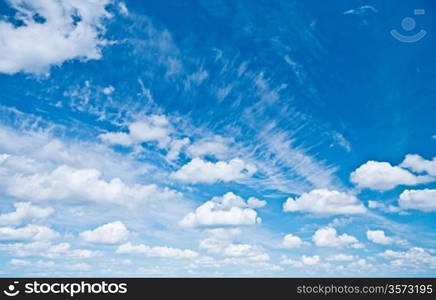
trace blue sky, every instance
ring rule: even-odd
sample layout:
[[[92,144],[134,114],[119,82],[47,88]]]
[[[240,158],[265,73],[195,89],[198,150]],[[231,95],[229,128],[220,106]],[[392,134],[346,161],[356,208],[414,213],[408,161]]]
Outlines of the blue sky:
[[[319,1],[166,1],[66,0],[52,1],[9,0],[0,2],[0,276],[372,276],[431,276],[436,270],[436,127],[434,37],[434,1],[356,1],[334,0],[327,3]],[[417,42],[404,43],[390,34],[392,29],[410,37],[425,29],[426,35]]]

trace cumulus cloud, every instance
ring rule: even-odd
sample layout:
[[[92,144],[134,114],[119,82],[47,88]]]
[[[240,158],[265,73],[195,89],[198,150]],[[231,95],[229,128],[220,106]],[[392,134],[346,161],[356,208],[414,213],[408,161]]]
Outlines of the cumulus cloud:
[[[195,158],[187,164],[183,166],[177,171],[171,174],[172,178],[180,181],[192,183],[213,183],[221,181],[226,182],[244,179],[252,176],[258,169],[253,164],[247,163],[241,159],[237,158],[233,159],[228,162],[223,161],[213,162],[206,161],[200,158]]]
[[[239,258],[243,258],[244,260],[253,261],[266,261],[270,259],[269,255],[263,251],[263,248],[257,245],[243,244],[229,244],[224,250],[223,254],[230,257]]]
[[[4,18],[0,22],[0,72],[12,74],[22,71],[39,74],[47,72],[53,64],[59,66],[64,62],[73,59],[88,60],[101,58],[101,48],[108,43],[101,37],[105,30],[104,21],[111,16],[105,7],[112,1],[108,0],[94,1],[80,1],[70,0],[56,1],[34,0],[10,0],[6,2],[16,11],[14,23]],[[17,22],[23,24],[18,26]]]
[[[384,231],[380,230],[368,230],[366,233],[367,238],[371,241],[378,244],[387,245],[392,244],[394,241],[394,239],[386,236]]]
[[[199,256],[197,252],[187,249],[169,248],[171,247],[159,246],[151,247],[143,244],[135,245],[129,242],[124,244],[120,245],[116,251],[116,253],[121,254],[140,254],[144,255],[148,257],[165,258],[176,259],[191,259],[195,258]]]
[[[34,241],[36,242],[25,243],[0,244],[0,250],[4,251],[8,251],[12,256],[26,257],[35,256],[51,258],[63,258],[80,259],[91,258],[99,255],[99,251],[93,251],[86,249],[72,249],[70,243],[65,243],[53,244],[47,241]]]
[[[295,259],[289,258],[286,256],[282,256],[281,260],[281,264],[290,265],[297,268],[301,268],[305,266],[314,266],[320,263],[321,259],[318,255],[310,256],[303,255],[300,259]]]
[[[382,253],[379,254],[379,256],[384,258],[390,260],[392,265],[399,267],[409,267],[420,268],[423,266],[430,267],[428,268],[432,269],[436,268],[436,256],[432,255],[428,250],[418,247],[413,247],[405,251],[400,251],[386,250]]]
[[[352,261],[356,259],[356,257],[352,255],[339,253],[339,254],[332,255],[326,258],[327,261],[342,262],[348,261]]]
[[[194,143],[187,148],[187,154],[191,157],[203,157],[207,155],[210,155],[220,159],[225,159],[228,155],[230,150],[228,145],[231,143],[231,139],[222,137],[217,135],[212,136],[204,138]]]
[[[178,197],[177,193],[168,189],[162,189],[153,184],[147,185],[136,184],[132,186],[128,186],[120,178],[114,178],[108,181],[101,178],[101,171],[94,169],[78,169],[63,165],[47,173],[38,173],[30,175],[17,174],[8,178],[2,183],[6,185],[6,190],[8,194],[21,199],[40,200],[62,200],[81,201],[86,200],[90,201],[123,204],[125,205],[138,203],[142,201],[163,200]]]
[[[234,226],[253,225],[261,223],[261,218],[257,216],[257,212],[252,208],[240,197],[230,192],[229,192],[221,197],[215,197],[198,207],[195,211],[188,214],[180,221],[180,225],[188,227],[207,226]]]
[[[332,227],[325,227],[317,230],[313,236],[312,239],[316,246],[321,247],[346,247],[348,246],[354,248],[361,248],[362,244],[353,236],[346,234],[338,235],[336,229]]]
[[[81,233],[80,236],[85,241],[93,243],[110,244],[117,244],[123,242],[127,239],[129,235],[129,231],[123,223],[119,221],[109,223],[105,224],[92,230],[88,230]]]
[[[409,169],[414,172],[419,173],[426,173],[432,176],[436,176],[436,157],[431,160],[427,160],[418,155],[413,154],[408,154],[403,161],[400,166]]]
[[[409,171],[398,166],[393,166],[389,163],[385,162],[369,161],[362,165],[353,172],[352,172],[350,177],[351,181],[361,188],[368,188],[376,190],[384,191],[392,189],[400,185],[416,185],[430,182],[434,180],[431,176],[423,175],[415,175],[410,172]]]
[[[436,211],[436,189],[425,189],[421,190],[406,190],[401,193],[399,199],[399,206],[403,209],[409,209],[418,210],[426,212],[432,212]]]
[[[282,243],[283,246],[287,248],[297,248],[301,247],[304,243],[302,239],[299,237],[295,235],[291,234],[288,234],[284,236]]]
[[[45,219],[51,215],[54,211],[54,209],[50,207],[43,208],[38,206],[33,205],[29,202],[20,202],[14,203],[15,211],[13,212],[7,213],[0,215],[0,225],[13,225],[15,226],[20,225],[25,222],[33,222]]]
[[[99,138],[106,143],[114,145],[119,145],[127,147],[135,146],[144,143],[155,143],[159,149],[165,149],[167,152],[166,158],[170,160],[174,160],[178,158],[181,151],[187,147],[190,143],[189,138],[176,138],[172,136],[172,128],[168,118],[164,115],[151,115],[143,117],[141,120],[128,124],[128,132],[108,132],[100,135]]]
[[[307,212],[318,215],[354,214],[366,213],[366,209],[355,196],[347,193],[332,190],[322,189],[317,189],[303,194],[297,198],[288,198],[283,207],[284,212],[295,212],[299,211],[303,212]]]
[[[36,225],[31,224],[24,227],[19,228],[7,227],[0,227],[0,241],[15,241],[19,240],[34,241],[39,241],[50,240],[55,238],[60,235],[49,227]]]
[[[222,253],[226,247],[232,244],[234,238],[241,234],[241,230],[238,228],[215,228],[213,229],[206,229],[205,231],[208,235],[208,237],[200,241],[199,248],[204,249],[208,252],[213,253]]]
[[[380,202],[371,200],[369,201],[368,202],[368,206],[369,208],[381,210],[381,211],[389,213],[397,213],[401,212],[401,208],[388,204],[387,204]]]

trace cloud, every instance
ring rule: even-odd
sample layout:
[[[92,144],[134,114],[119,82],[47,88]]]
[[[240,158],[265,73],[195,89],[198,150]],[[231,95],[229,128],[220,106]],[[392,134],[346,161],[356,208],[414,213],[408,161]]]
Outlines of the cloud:
[[[60,235],[50,228],[44,226],[40,226],[31,224],[24,227],[19,228],[5,227],[0,227],[0,241],[15,241],[19,240],[34,241],[39,241],[50,240],[58,237]]]
[[[371,200],[369,201],[368,202],[368,207],[374,209],[378,209],[384,212],[391,213],[399,213],[401,212],[401,208],[397,207],[398,206],[388,205],[387,204],[380,202]]]
[[[47,173],[38,173],[30,175],[25,175],[17,174],[6,179],[4,183],[8,194],[20,199],[28,199],[37,201],[46,200],[69,200],[77,202],[85,200],[103,203],[114,203],[126,205],[136,204],[143,201],[162,200],[179,197],[178,193],[166,188],[162,189],[153,184],[147,185],[136,184],[132,186],[128,186],[120,178],[114,178],[109,181],[103,180],[100,171],[95,169],[78,169],[63,165]]]
[[[389,163],[385,162],[369,161],[362,165],[353,172],[352,172],[350,177],[351,181],[361,188],[368,188],[381,191],[384,191],[392,189],[400,185],[416,185],[430,182],[434,180],[432,177],[423,175],[421,176],[415,175],[404,169],[398,166],[393,166]]]
[[[373,230],[368,230],[366,233],[367,238],[374,243],[385,245],[388,245],[393,243],[394,241],[394,239],[385,235],[384,231],[380,230],[376,230],[372,231]]]
[[[356,259],[356,257],[352,255],[344,254],[341,253],[339,254],[332,255],[326,258],[327,261],[341,262],[348,261],[352,261]]]
[[[378,11],[376,8],[370,5],[364,5],[355,9],[351,9],[344,12],[343,14],[346,15],[350,14],[357,15],[361,15],[366,13],[369,12],[377,13]]]
[[[80,237],[84,240],[91,243],[110,244],[117,244],[123,242],[127,239],[129,235],[129,231],[123,223],[119,221],[108,223],[92,230],[88,230],[81,233]]]
[[[436,189],[424,189],[422,190],[406,190],[401,193],[399,199],[399,206],[403,209],[411,209],[418,210],[426,212],[436,212]]]
[[[316,246],[321,247],[344,247],[361,248],[362,246],[357,239],[353,236],[346,234],[338,235],[336,229],[331,227],[323,227],[325,228],[318,229],[313,236],[312,239]]]
[[[91,258],[99,255],[99,252],[85,249],[72,249],[70,243],[65,243],[53,244],[49,242],[45,241],[34,241],[36,242],[26,243],[0,244],[0,251],[8,251],[10,255],[22,257],[37,256],[51,258],[63,258],[80,259]]]
[[[120,245],[116,251],[116,253],[121,254],[140,254],[144,255],[148,257],[165,258],[176,259],[191,259],[195,258],[199,256],[197,252],[187,249],[186,250],[182,249],[158,246],[152,247],[142,244],[134,245],[129,242],[122,245]]]
[[[266,261],[270,259],[269,255],[265,253],[264,252],[262,247],[256,245],[244,244],[229,244],[224,250],[224,255],[231,257],[243,258],[252,261]]]
[[[424,266],[428,267],[428,268],[432,269],[436,268],[436,256],[433,256],[428,250],[418,247],[413,247],[405,251],[400,251],[386,250],[382,253],[379,254],[379,256],[389,260],[391,260],[391,264],[398,267],[402,267],[409,268],[411,267],[420,269]]]
[[[366,209],[354,195],[332,190],[322,189],[317,189],[303,194],[297,198],[288,198],[283,207],[283,212],[295,212],[299,211],[304,212],[308,212],[317,215],[328,215],[351,214],[358,214],[365,213]]]
[[[314,266],[320,263],[321,259],[318,255],[310,256],[303,255],[300,259],[296,260],[291,258],[289,258],[286,256],[282,256],[280,264],[290,265],[297,268],[301,268],[305,266]]]
[[[223,161],[219,161],[215,163],[204,160],[200,158],[195,158],[187,164],[183,166],[177,171],[171,174],[171,178],[181,181],[191,183],[213,183],[221,181],[225,182],[234,181],[251,177],[258,169],[252,164],[244,162],[242,159],[237,158],[233,159],[228,162]]]
[[[40,74],[47,72],[54,65],[59,66],[66,61],[74,59],[88,60],[101,58],[101,48],[108,43],[101,37],[105,30],[104,21],[112,15],[104,8],[112,1],[108,0],[94,1],[80,1],[70,0],[56,1],[34,0],[9,0],[8,5],[17,12],[14,18],[15,24],[2,18],[0,22],[0,66],[0,72],[11,74],[23,71],[24,72]],[[14,25],[21,22],[20,26]]]
[[[143,117],[142,116],[141,120],[128,124],[128,132],[109,132],[99,135],[99,138],[103,141],[108,144],[125,146],[126,147],[131,147],[139,145],[143,143],[155,143],[159,149],[165,149],[167,152],[166,158],[170,160],[174,160],[178,158],[181,151],[185,149],[190,143],[190,138],[182,138],[180,139],[173,137],[173,130],[168,118],[164,115],[158,115],[155,114]]]
[[[257,216],[257,212],[252,208],[240,197],[230,192],[229,192],[221,197],[215,197],[198,207],[195,211],[188,214],[180,221],[180,225],[188,227],[213,226],[236,226],[253,225],[261,223],[261,218]]]
[[[211,155],[217,158],[222,159],[226,158],[230,152],[229,145],[232,141],[231,139],[222,137],[222,136],[215,135],[213,136],[204,138],[194,143],[187,148],[187,154],[191,157],[203,157],[207,155]]]
[[[210,253],[223,253],[227,246],[233,243],[233,239],[241,234],[241,230],[238,228],[215,228],[213,229],[208,229],[204,231],[208,234],[208,237],[200,241],[199,246],[200,249],[204,249]]]
[[[99,136],[101,140],[110,144],[116,144],[124,146],[129,146],[146,142],[157,142],[160,148],[166,147],[171,140],[170,136],[169,122],[166,116],[162,115],[151,115],[143,118],[142,120],[131,123],[128,125],[129,133],[121,132],[111,132],[102,134]]]
[[[25,222],[34,222],[38,220],[43,220],[50,216],[54,211],[54,209],[50,207],[44,208],[32,205],[30,202],[19,202],[14,204],[15,210],[16,211],[0,215],[0,225],[11,225],[15,226],[20,225]]]
[[[295,235],[292,234],[288,234],[284,236],[282,243],[283,246],[287,248],[297,248],[301,247],[304,243],[301,238]]]
[[[418,155],[407,154],[403,162],[402,162],[400,166],[404,168],[410,169],[412,171],[418,173],[424,172],[432,176],[436,176],[436,157],[431,160],[427,160]]]

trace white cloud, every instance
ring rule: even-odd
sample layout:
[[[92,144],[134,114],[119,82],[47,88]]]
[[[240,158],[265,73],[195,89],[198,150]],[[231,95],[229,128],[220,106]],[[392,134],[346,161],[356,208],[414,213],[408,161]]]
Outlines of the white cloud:
[[[256,245],[244,244],[231,244],[226,248],[224,250],[224,255],[231,257],[237,257],[246,259],[252,261],[266,261],[270,259],[269,255],[265,253],[264,252],[262,247]]]
[[[398,206],[388,205],[387,204],[380,202],[371,200],[369,201],[368,202],[368,207],[374,209],[378,209],[384,212],[391,213],[397,213],[401,212],[401,208],[397,207]]]
[[[0,225],[14,225],[12,226],[20,225],[25,222],[34,222],[38,220],[43,220],[50,216],[54,211],[54,209],[50,207],[44,208],[32,205],[30,202],[20,202],[14,203],[15,211],[13,212],[7,213],[0,215]]]
[[[301,268],[305,266],[313,266],[318,264],[321,262],[321,258],[317,255],[311,256],[302,255],[300,259],[295,259],[289,258],[286,256],[282,256],[280,264],[290,265],[296,268]]]
[[[172,136],[173,130],[169,121],[165,115],[150,115],[144,117],[141,119],[128,125],[128,133],[124,132],[109,132],[99,135],[99,138],[106,143],[114,145],[119,145],[128,147],[135,146],[145,143],[155,143],[159,149],[165,149],[167,152],[166,158],[170,160],[174,160],[178,158],[181,151],[185,149],[190,143],[190,138],[183,138],[179,139]]]
[[[222,137],[217,135],[212,136],[204,138],[194,143],[187,148],[187,154],[191,157],[203,157],[207,155],[211,155],[220,159],[223,159],[227,157],[229,152],[230,152],[229,145],[232,141],[231,139]]]
[[[384,231],[380,230],[368,230],[366,233],[367,239],[375,243],[385,245],[392,244],[394,241],[394,239],[386,236]]]
[[[318,255],[312,256],[307,256],[303,255],[301,259],[302,263],[306,265],[315,265],[319,263],[320,261],[320,257]]]
[[[432,269],[436,268],[436,256],[433,256],[428,250],[418,247],[413,247],[405,251],[400,251],[386,250],[378,255],[386,259],[391,260],[391,264],[398,267],[404,267],[408,268],[413,267],[421,269],[424,266]]]
[[[301,247],[304,243],[301,238],[295,235],[292,234],[288,234],[284,236],[282,243],[283,246],[287,248],[297,248]]]
[[[338,235],[336,229],[331,227],[323,227],[325,228],[318,229],[313,236],[312,239],[316,246],[321,247],[345,247],[349,246],[355,248],[361,248],[362,246],[357,239],[353,236],[346,234]]]
[[[44,226],[40,226],[31,224],[24,227],[19,228],[5,227],[0,227],[0,241],[7,241],[26,240],[39,241],[50,240],[55,238],[59,236],[59,234],[50,228]]]
[[[406,155],[405,160],[401,163],[401,167],[410,169],[411,171],[419,173],[424,172],[432,176],[436,176],[436,157],[431,160],[427,160],[418,155],[415,155],[410,154]]]
[[[188,214],[180,221],[180,225],[189,227],[206,226],[234,226],[253,225],[261,223],[261,219],[257,216],[257,212],[253,209],[249,207],[247,203],[240,197],[230,192],[220,197],[215,197],[198,207],[195,211]]]
[[[128,127],[130,133],[118,132],[111,132],[103,134],[99,136],[103,141],[112,144],[119,144],[125,146],[129,146],[146,142],[157,142],[160,148],[166,147],[171,140],[170,135],[169,122],[166,116],[162,115],[151,115],[143,118],[142,120],[131,123]]]
[[[101,48],[108,43],[101,36],[104,31],[104,20],[112,16],[104,9],[111,0],[91,1],[80,1],[70,0],[56,1],[34,0],[10,0],[6,2],[16,11],[15,19],[22,22],[23,26],[16,26],[12,23],[4,20],[0,21],[0,72],[12,74],[22,71],[39,74],[47,72],[53,65],[61,66],[63,62],[74,59],[88,60],[101,58]],[[44,23],[35,21],[35,15],[45,19]]]
[[[11,255],[21,257],[37,256],[51,258],[61,258],[82,259],[89,258],[97,256],[100,252],[83,249],[72,249],[70,243],[65,243],[53,244],[49,242],[43,241],[34,241],[36,242],[26,243],[0,244],[0,251],[8,251]]]
[[[247,201],[248,208],[249,207],[254,209],[259,208],[261,208],[265,206],[266,206],[267,202],[263,200],[260,200],[254,197],[250,197]]]
[[[338,254],[332,255],[326,258],[327,261],[333,261],[338,262],[351,261],[355,260],[356,257],[352,255],[344,254],[340,253]]]
[[[88,201],[113,203],[129,205],[130,204],[136,204],[143,201],[162,200],[179,197],[177,193],[168,189],[162,189],[153,184],[147,185],[136,184],[132,186],[128,186],[120,178],[114,178],[109,181],[101,179],[101,172],[95,169],[78,169],[63,165],[50,172],[42,174],[38,173],[29,176],[18,174],[5,179],[6,190],[8,194],[21,199],[40,200],[66,200],[79,201],[88,200]]]
[[[125,16],[127,16],[129,13],[128,9],[124,2],[119,2],[118,4],[118,8],[121,14]]]
[[[120,245],[116,251],[116,253],[123,254],[140,254],[144,255],[148,257],[164,258],[179,259],[192,259],[198,257],[198,253],[194,251],[187,249],[182,249],[158,246],[152,247],[142,244],[134,245],[129,242],[122,245]]]
[[[91,265],[81,262],[83,263],[78,263],[72,264],[67,266],[67,269],[73,271],[88,271],[92,269]]]
[[[436,211],[436,189],[425,189],[421,190],[406,190],[402,192],[399,198],[399,206],[403,209],[411,209],[418,210],[426,212],[432,212]]]
[[[241,230],[238,228],[216,228],[212,229],[208,229],[204,231],[208,234],[208,237],[200,241],[199,248],[207,251],[211,253],[222,253],[226,247],[232,243],[233,239],[241,234]]]
[[[434,180],[432,177],[423,175],[421,176],[415,175],[404,169],[398,166],[393,166],[389,163],[385,162],[369,161],[362,165],[353,172],[352,172],[350,177],[351,181],[361,188],[368,188],[376,190],[384,191],[392,189],[400,185],[416,185],[430,182]]]
[[[284,212],[294,212],[298,211],[307,212],[318,215],[352,214],[366,213],[366,209],[355,196],[347,193],[332,190],[322,189],[317,189],[303,194],[297,198],[288,198],[283,207]]]
[[[252,176],[258,169],[253,164],[247,163],[241,159],[237,158],[233,159],[228,162],[223,161],[219,161],[215,163],[204,160],[200,158],[195,158],[187,164],[183,166],[177,171],[171,174],[172,178],[185,182],[194,183],[213,183],[221,181],[226,182],[244,179]]]
[[[119,221],[108,223],[92,230],[88,230],[81,233],[80,236],[83,240],[93,243],[110,244],[115,244],[123,242],[127,239],[129,235],[129,231],[123,223]]]

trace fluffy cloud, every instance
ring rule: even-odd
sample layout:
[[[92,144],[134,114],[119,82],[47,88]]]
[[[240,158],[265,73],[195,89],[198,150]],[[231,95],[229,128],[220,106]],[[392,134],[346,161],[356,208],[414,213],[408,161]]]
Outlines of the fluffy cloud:
[[[357,198],[353,195],[337,191],[333,191],[325,189],[317,189],[307,193],[305,193],[296,199],[292,198],[288,198],[284,204],[283,209],[286,212],[294,212],[298,211],[307,212],[318,215],[352,214],[358,214],[366,212],[366,208],[361,204]]]
[[[195,143],[191,145],[187,148],[187,152],[190,157],[203,157],[207,155],[211,155],[218,158],[222,159],[226,158],[230,150],[228,144],[231,143],[231,139],[226,138],[219,136],[215,135],[213,136],[204,138]]]
[[[140,121],[134,122],[128,125],[129,133],[119,132],[111,132],[100,135],[100,138],[104,141],[111,144],[117,144],[125,146],[129,146],[140,143],[149,142],[157,142],[161,148],[165,147],[171,140],[170,135],[169,122],[165,115],[151,115],[144,118]]]
[[[107,42],[101,36],[104,31],[104,20],[111,16],[105,8],[111,0],[92,1],[88,0],[84,1],[67,0],[57,1],[33,0],[10,0],[6,2],[16,11],[15,20],[23,25],[18,26],[4,18],[0,22],[0,72],[11,74],[21,71],[40,74],[48,71],[52,65],[60,65],[67,60],[76,59],[87,60],[101,58],[101,49]]]
[[[368,188],[383,191],[392,189],[400,185],[416,185],[430,182],[434,180],[431,176],[423,175],[415,175],[408,171],[398,166],[393,166],[386,162],[369,161],[352,172],[350,177],[351,181],[361,188]]]
[[[436,176],[436,157],[431,160],[427,160],[418,155],[415,155],[410,154],[406,155],[405,160],[402,162],[401,167],[407,168],[415,172],[419,173],[424,172],[432,176]]]
[[[292,234],[288,234],[284,236],[282,243],[283,246],[287,248],[297,248],[301,247],[304,243],[301,238]]]
[[[253,225],[261,223],[261,219],[257,216],[257,212],[252,208],[240,197],[230,192],[220,197],[215,197],[198,207],[195,211],[188,214],[180,221],[180,225],[189,227],[204,226],[232,226]]]
[[[32,205],[30,202],[19,202],[14,204],[15,210],[16,211],[0,215],[0,225],[13,225],[15,226],[20,225],[25,222],[36,222],[34,221],[45,219],[53,213],[54,209],[50,207],[44,208]]]
[[[55,238],[59,236],[58,233],[49,228],[45,226],[40,226],[31,224],[33,225],[28,225],[24,227],[19,228],[5,227],[0,227],[0,241],[9,241],[26,240],[39,241],[50,240]]]
[[[181,259],[192,259],[198,257],[198,253],[188,249],[182,249],[166,247],[158,246],[152,247],[142,244],[134,245],[129,242],[122,245],[120,245],[116,251],[116,253],[123,254],[140,254],[144,255],[148,257],[164,258]]]
[[[6,186],[6,190],[8,194],[21,199],[40,200],[64,200],[81,201],[85,200],[97,202],[105,202],[121,204],[134,204],[143,201],[170,199],[178,196],[177,193],[168,189],[162,189],[153,184],[149,185],[144,185],[136,184],[132,186],[127,186],[121,179],[117,178],[106,181],[101,178],[101,172],[95,169],[78,169],[63,165],[50,172],[42,174],[38,173],[31,175],[23,175],[19,174],[6,179],[4,183]]]
[[[208,229],[204,231],[208,234],[208,237],[200,241],[199,248],[204,249],[211,253],[220,253],[224,252],[225,248],[232,244],[233,239],[241,234],[241,230],[238,228],[215,228],[213,229]]]
[[[411,209],[418,210],[426,212],[432,212],[436,211],[436,189],[425,189],[421,190],[406,190],[402,192],[399,198],[399,206],[403,209]]]
[[[281,260],[281,264],[290,265],[297,268],[301,268],[305,266],[313,266],[318,264],[321,262],[321,258],[318,255],[310,256],[303,255],[300,259],[297,260],[289,258],[285,256],[282,256]]]
[[[263,248],[259,246],[255,245],[245,244],[230,244],[224,249],[224,253],[223,254],[230,257],[234,257],[241,258],[251,261],[266,261],[270,259],[269,255],[263,252]]]
[[[326,258],[327,261],[333,261],[338,262],[351,261],[355,260],[356,257],[352,255],[344,254],[341,253],[339,254],[332,255]]]
[[[361,248],[362,246],[357,239],[353,236],[346,234],[338,235],[336,229],[332,227],[323,227],[325,228],[318,229],[313,236],[312,239],[316,246],[321,247],[344,247],[349,246],[355,248]]]
[[[375,243],[385,245],[392,244],[394,241],[394,239],[385,235],[384,231],[380,230],[376,230],[372,231],[373,230],[368,230],[366,233],[367,239]]]
[[[100,252],[83,249],[72,249],[70,243],[65,243],[53,244],[49,242],[43,241],[34,241],[36,242],[26,243],[0,244],[0,251],[8,251],[12,255],[21,257],[36,256],[51,258],[61,258],[82,259],[89,258],[97,256]]]
[[[368,202],[368,206],[369,208],[381,210],[381,211],[389,213],[397,213],[401,212],[401,208],[389,204],[388,206],[387,204],[380,202],[371,200],[369,201]]]
[[[80,236],[85,241],[93,243],[110,244],[115,244],[123,242],[127,239],[129,235],[129,231],[123,223],[119,221],[114,222],[105,224],[92,230],[88,230],[81,233]]]
[[[391,260],[391,264],[398,267],[402,267],[411,268],[409,267],[422,268],[423,265],[432,269],[436,268],[436,256],[433,256],[428,250],[418,247],[414,247],[404,251],[400,251],[386,250],[378,255],[386,259]]]
[[[204,160],[200,158],[195,158],[187,164],[183,166],[177,171],[171,174],[171,178],[185,182],[194,183],[214,183],[219,181],[228,182],[243,179],[252,176],[257,170],[255,166],[249,163],[244,162],[242,159],[237,158],[233,159],[228,162],[223,161],[219,161],[215,163]]]

